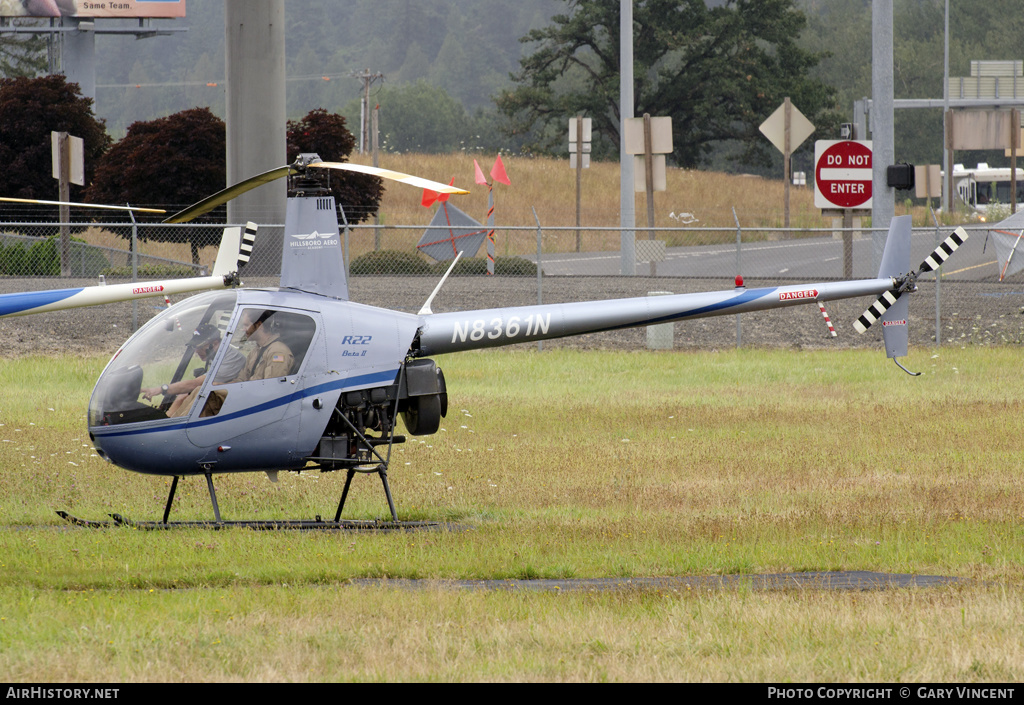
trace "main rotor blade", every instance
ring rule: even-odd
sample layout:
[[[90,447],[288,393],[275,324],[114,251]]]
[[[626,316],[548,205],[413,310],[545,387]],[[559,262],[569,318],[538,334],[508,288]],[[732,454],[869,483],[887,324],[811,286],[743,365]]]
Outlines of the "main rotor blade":
[[[301,172],[301,167],[291,166],[282,166],[268,171],[240,182],[200,201],[166,219],[164,223],[180,223],[187,222],[252,189],[280,178]],[[420,188],[428,188],[439,193],[468,194],[466,190],[395,171],[375,167],[344,163],[322,161],[304,165],[308,167],[326,168],[361,173],[408,184]]]
[[[415,187],[428,189],[438,193],[457,194],[469,194],[467,190],[396,171],[369,166],[348,163],[328,162],[315,162],[308,165],[310,167],[342,170],[366,174],[407,184]]]
[[[283,166],[262,173],[244,180],[202,200],[166,219],[164,223],[182,223],[190,221],[229,201],[238,196],[260,186],[278,179],[298,172],[297,168],[290,166]]]
[[[72,202],[56,201],[33,199],[29,199],[6,197],[0,197],[0,202],[6,202],[39,205],[62,205],[98,209],[116,210],[151,213],[167,213],[163,209],[123,206],[103,205]]]

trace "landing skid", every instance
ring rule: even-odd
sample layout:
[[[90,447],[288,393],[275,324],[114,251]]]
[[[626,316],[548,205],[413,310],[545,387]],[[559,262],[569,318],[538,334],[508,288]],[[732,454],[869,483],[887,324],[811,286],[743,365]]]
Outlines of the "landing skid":
[[[94,521],[78,518],[64,511],[57,511],[58,516],[73,525],[88,528],[124,527],[143,530],[163,530],[181,528],[197,528],[218,530],[226,528],[238,528],[274,531],[283,530],[403,531],[453,529],[453,526],[439,522],[421,521],[393,521],[361,520],[325,521],[318,517],[313,520],[191,521],[172,522],[164,521],[133,521],[119,514],[110,514],[111,521]]]

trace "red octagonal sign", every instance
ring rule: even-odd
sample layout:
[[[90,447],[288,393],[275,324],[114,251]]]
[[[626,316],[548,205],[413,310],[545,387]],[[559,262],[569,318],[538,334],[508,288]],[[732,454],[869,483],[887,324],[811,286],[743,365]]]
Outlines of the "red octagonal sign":
[[[871,209],[872,191],[872,153],[870,141],[836,141],[820,140],[815,143],[815,206],[819,208],[864,209]]]

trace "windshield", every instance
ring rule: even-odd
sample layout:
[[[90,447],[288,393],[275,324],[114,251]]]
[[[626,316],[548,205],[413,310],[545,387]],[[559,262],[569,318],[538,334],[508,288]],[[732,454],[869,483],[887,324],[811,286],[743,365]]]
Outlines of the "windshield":
[[[212,292],[191,297],[158,314],[122,347],[100,377],[90,402],[89,417],[90,426],[130,423],[168,418],[174,395],[167,393],[163,387],[174,385],[183,392],[203,377],[217,359],[232,347],[219,345],[236,303],[236,292]]]

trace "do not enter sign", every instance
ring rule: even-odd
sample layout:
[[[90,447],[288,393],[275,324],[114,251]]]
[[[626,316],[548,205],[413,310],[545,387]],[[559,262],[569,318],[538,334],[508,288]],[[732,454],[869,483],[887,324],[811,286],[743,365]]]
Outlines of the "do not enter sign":
[[[820,140],[815,143],[815,206],[819,208],[864,209],[871,209],[872,191],[872,150],[870,141],[836,141]]]

